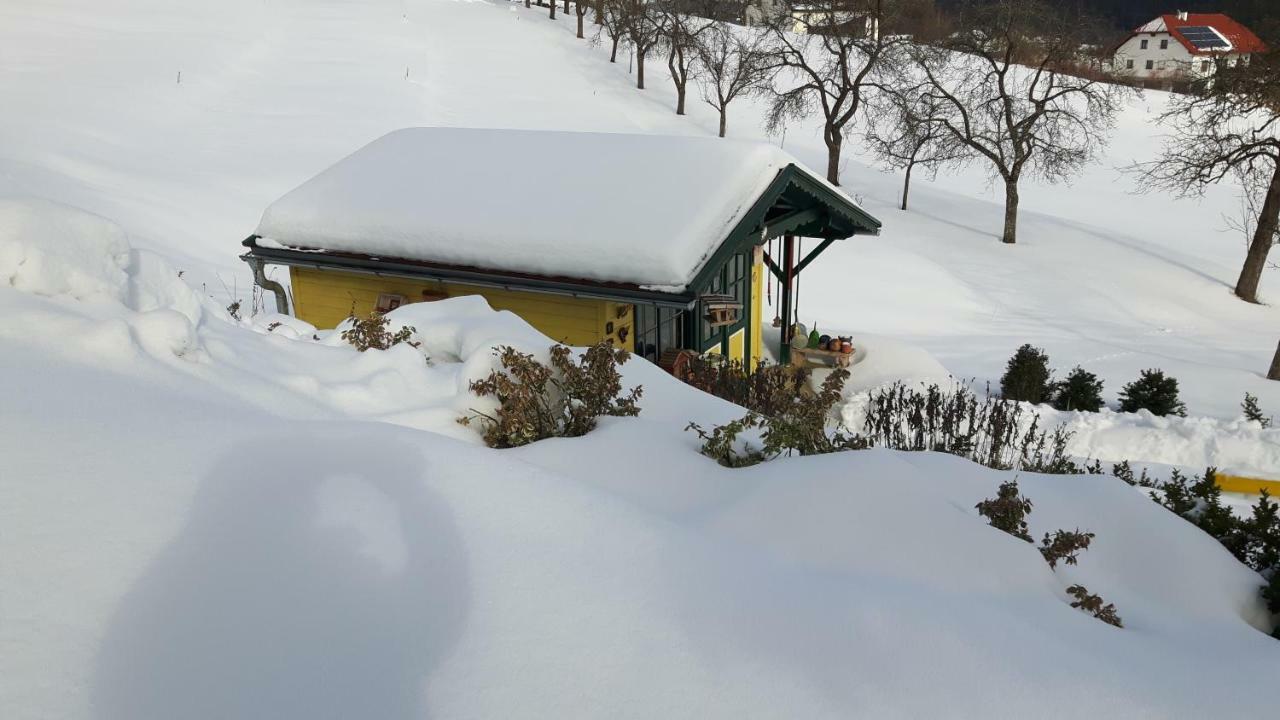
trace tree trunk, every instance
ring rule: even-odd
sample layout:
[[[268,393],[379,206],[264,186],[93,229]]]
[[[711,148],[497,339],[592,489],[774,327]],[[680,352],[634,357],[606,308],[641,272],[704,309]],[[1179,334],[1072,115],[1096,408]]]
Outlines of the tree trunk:
[[[901,210],[906,211],[908,208],[908,199],[912,172],[915,163],[913,159],[906,167],[901,202]]]
[[[637,89],[645,89],[645,76],[644,72],[645,66],[645,52],[637,50],[636,53],[637,75]]]
[[[727,108],[723,106],[719,110],[719,137],[723,138],[726,137],[727,121]]]
[[[568,14],[569,10],[569,0],[564,0],[563,3],[562,11],[566,14]]]
[[[594,4],[594,24],[599,25],[604,25],[604,8],[603,10],[604,0],[597,0]]]
[[[1278,343],[1276,352],[1273,358],[1267,377],[1271,380],[1275,380],[1280,381],[1280,343]]]
[[[842,134],[828,127],[824,132],[824,141],[828,150],[828,158],[827,179],[834,185],[839,186],[839,170],[842,144],[843,138]]]
[[[1019,199],[1018,182],[1017,178],[1005,180],[1006,188],[1006,198],[1004,228],[1001,241],[1006,244],[1016,244],[1016,239]]]
[[[549,18],[554,21],[556,18],[557,5],[555,0],[550,0],[549,5]]]
[[[585,12],[583,12],[581,8],[575,8],[577,15],[577,31],[576,36],[579,40],[584,38],[584,20]]]
[[[681,116],[685,115],[687,79],[687,74],[679,72],[683,66],[683,56],[682,51],[674,47],[669,54],[667,62],[673,83],[677,92],[676,114]]]
[[[1256,224],[1255,232],[1249,246],[1246,258],[1235,288],[1235,295],[1250,303],[1258,303],[1257,293],[1262,273],[1271,247],[1275,240],[1280,219],[1280,164],[1277,164]]]
[[[526,8],[530,8],[532,7],[531,0],[525,0],[525,6]]]
[[[617,59],[617,53],[619,45],[620,39],[618,36],[612,37],[612,42],[611,53],[609,61],[611,63],[616,63]]]

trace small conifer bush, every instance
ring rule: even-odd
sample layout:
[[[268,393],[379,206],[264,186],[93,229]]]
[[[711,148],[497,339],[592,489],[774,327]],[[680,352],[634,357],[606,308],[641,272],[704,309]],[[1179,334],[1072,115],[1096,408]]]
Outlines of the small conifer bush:
[[[1102,396],[1103,382],[1094,374],[1076,366],[1064,380],[1054,385],[1052,404],[1055,409],[1067,411],[1098,412],[1105,405]]]
[[[1139,486],[1148,488],[1152,488],[1156,486],[1154,481],[1149,477],[1146,467],[1142,469],[1140,474],[1135,475],[1129,461],[1125,460],[1114,464],[1112,468],[1112,474],[1132,486]]]
[[[1245,419],[1259,423],[1263,429],[1270,428],[1273,419],[1264,414],[1258,403],[1258,397],[1246,392],[1241,407]]]
[[[1024,343],[1007,363],[1006,370],[1001,379],[1001,394],[1004,399],[1034,403],[1044,403],[1049,401],[1051,392],[1051,373],[1048,365],[1049,359],[1044,350]]]
[[[1120,396],[1120,409],[1124,412],[1134,412],[1145,409],[1158,416],[1165,416],[1169,415],[1186,416],[1186,407],[1179,398],[1178,381],[1158,369],[1148,369],[1142,371],[1138,379],[1124,386]]]

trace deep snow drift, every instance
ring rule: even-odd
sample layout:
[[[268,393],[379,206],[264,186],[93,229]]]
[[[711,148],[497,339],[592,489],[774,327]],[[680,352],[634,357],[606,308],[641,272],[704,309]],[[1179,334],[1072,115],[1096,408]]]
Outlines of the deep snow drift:
[[[11,718],[321,717],[600,717],[1267,716],[1280,690],[1258,680],[1280,664],[1256,591],[1260,581],[1213,540],[1114,478],[1021,475],[1033,534],[1076,526],[1098,534],[1079,566],[1050,571],[1034,548],[988,527],[972,508],[1011,476],[947,457],[871,452],[778,462],[735,473],[699,456],[686,422],[719,423],[740,412],[637,361],[624,366],[627,382],[644,384],[641,418],[606,422],[591,436],[493,453],[455,419],[478,404],[465,387],[493,367],[492,346],[507,343],[544,353],[548,342],[517,318],[473,298],[401,308],[394,319],[417,327],[423,346],[362,354],[292,318],[263,314],[235,322],[222,308],[250,294],[237,247],[270,201],[373,138],[400,127],[428,124],[707,134],[716,118],[698,106],[687,119],[671,116],[656,64],[646,94],[561,23],[504,3],[435,0],[229,0],[217,4],[152,0],[55,0],[0,5],[0,93],[19,111],[0,113],[0,535],[0,716]],[[1218,217],[1233,206],[1228,189],[1199,204],[1130,196],[1112,168],[1154,150],[1146,107],[1126,114],[1110,160],[1070,188],[1026,188],[1022,246],[1003,248],[993,238],[999,214],[971,172],[915,189],[918,211],[895,212],[896,180],[849,160],[846,187],[887,223],[883,237],[842,244],[814,265],[801,290],[803,319],[862,337],[861,387],[907,375],[994,378],[1018,343],[1043,343],[1062,370],[1079,361],[1106,378],[1109,395],[1144,366],[1161,365],[1181,381],[1203,440],[1219,443],[1246,388],[1280,409],[1280,392],[1260,378],[1280,318],[1274,308],[1244,306],[1226,293],[1242,248]],[[1069,607],[1064,588],[1077,581],[1116,604],[1126,628],[1115,629]],[[785,148],[814,165],[821,155],[812,127],[790,127]],[[753,137],[759,110],[747,104],[730,114],[731,132]],[[1239,452],[1269,452],[1262,437],[1240,439]]]
[[[165,287],[177,270],[128,246],[112,224],[64,207],[27,208],[33,226],[78,228],[28,244],[28,257],[73,236],[84,252],[63,259],[65,276],[97,286],[104,266],[109,293],[25,281],[0,288],[0,300],[23,320],[0,326],[0,458],[0,588],[0,705],[6,718],[423,717],[693,717],[1146,716],[1150,717],[1264,716],[1280,692],[1238,669],[1280,665],[1280,644],[1260,631],[1270,622],[1255,593],[1261,580],[1206,535],[1113,477],[1021,475],[1034,534],[1080,526],[1098,535],[1078,566],[1050,571],[1035,548],[989,527],[972,507],[1010,476],[945,456],[869,451],[776,462],[732,472],[699,455],[685,422],[720,423],[739,409],[686,387],[645,362],[624,365],[626,381],[645,386],[640,418],[608,421],[586,438],[546,441],[508,453],[486,450],[454,419],[479,403],[464,388],[493,367],[492,346],[503,342],[543,354],[551,342],[509,313],[493,312],[477,297],[406,306],[392,313],[393,323],[415,326],[421,346],[361,353],[296,321],[234,321],[221,309]],[[1065,587],[1078,581],[1117,605],[1126,627],[1115,629],[1069,607]],[[354,420],[381,408],[422,429]],[[171,342],[180,326],[189,342]]]

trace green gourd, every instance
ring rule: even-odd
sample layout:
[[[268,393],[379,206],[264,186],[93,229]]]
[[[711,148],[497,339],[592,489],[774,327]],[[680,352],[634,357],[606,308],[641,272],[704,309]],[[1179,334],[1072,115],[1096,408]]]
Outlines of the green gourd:
[[[815,349],[819,347],[820,339],[820,334],[815,324],[814,329],[809,333],[808,348]]]

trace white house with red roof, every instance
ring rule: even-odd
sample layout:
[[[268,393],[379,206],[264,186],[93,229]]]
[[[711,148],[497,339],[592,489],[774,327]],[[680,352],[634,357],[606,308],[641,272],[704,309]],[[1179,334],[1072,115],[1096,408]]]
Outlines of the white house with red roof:
[[[1114,51],[1112,61],[1115,70],[1140,79],[1148,78],[1174,80],[1199,77],[1214,72],[1215,58],[1224,57],[1228,63],[1247,62],[1251,54],[1265,52],[1268,48],[1251,30],[1225,14],[1177,12],[1160,16],[1136,29]]]

